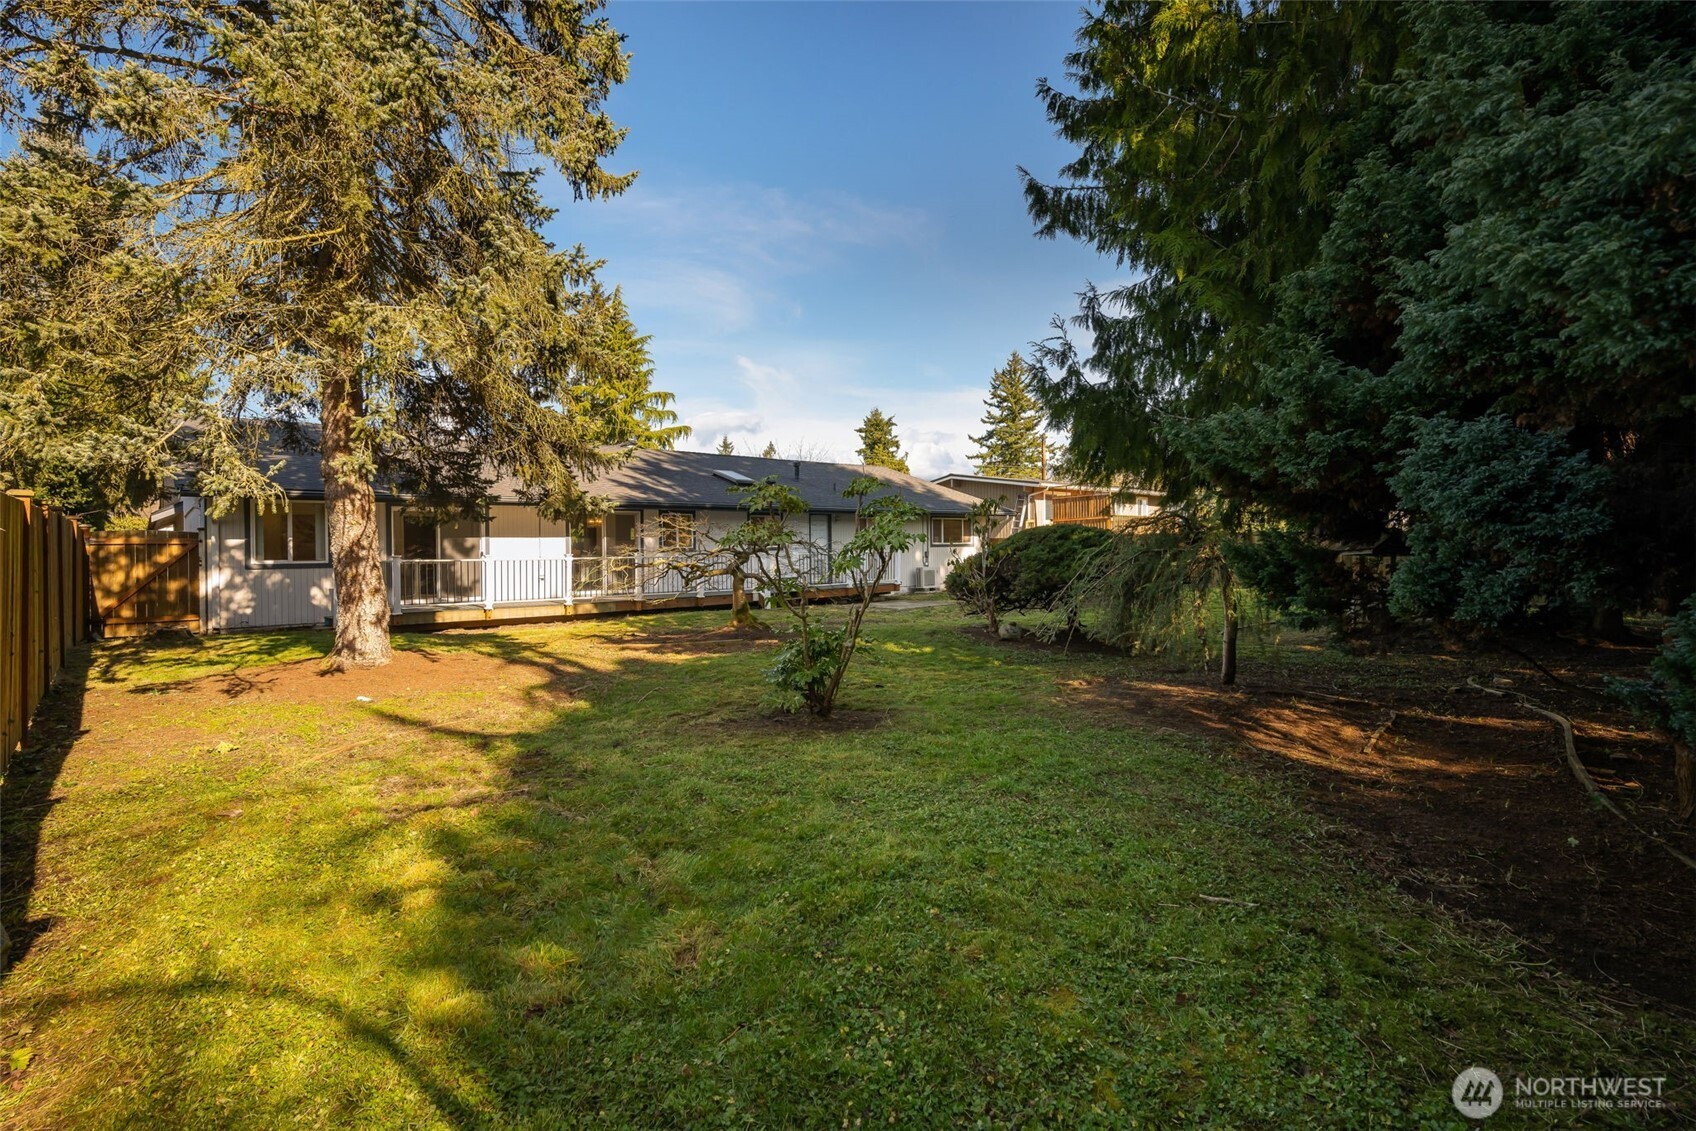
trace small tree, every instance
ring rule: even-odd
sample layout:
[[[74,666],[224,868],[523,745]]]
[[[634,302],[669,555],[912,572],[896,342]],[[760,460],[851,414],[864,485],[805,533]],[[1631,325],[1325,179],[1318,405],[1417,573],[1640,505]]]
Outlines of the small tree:
[[[735,455],[735,445],[728,435],[723,435],[716,449],[716,454],[727,456]]]
[[[900,447],[895,431],[896,423],[893,417],[885,416],[879,408],[874,407],[865,418],[861,426],[855,430],[862,440],[856,454],[861,462],[867,465],[884,467],[904,473],[909,473],[909,467]]]
[[[738,490],[747,518],[720,538],[704,539],[695,531],[661,539],[674,548],[662,558],[664,567],[682,576],[686,584],[713,576],[731,577],[733,625],[753,622],[745,590],[748,579],[770,606],[784,611],[793,623],[794,635],[779,652],[767,675],[774,689],[771,701],[785,712],[806,709],[820,718],[830,716],[843,678],[858,647],[864,617],[876,594],[876,587],[894,559],[921,537],[906,527],[924,517],[922,509],[897,497],[872,495],[886,486],[870,476],[853,479],[843,497],[855,500],[856,534],[835,554],[805,537],[792,521],[809,508],[793,489],[773,476]],[[818,585],[826,579],[846,579],[854,597],[841,623],[821,621],[814,599]]]
[[[1093,634],[1107,643],[1146,651],[1193,650],[1206,657],[1212,652],[1208,624],[1210,599],[1217,594],[1223,613],[1219,647],[1221,684],[1235,683],[1240,614],[1239,587],[1231,556],[1236,525],[1218,506],[1199,503],[1140,521],[1109,540],[1072,585],[1065,601],[1074,624],[1085,610],[1096,612]]]
[[[748,536],[746,521],[723,538],[715,538],[697,523],[691,514],[663,513],[654,531],[660,551],[648,561],[650,566],[681,578],[681,589],[685,591],[720,577],[728,579],[731,608],[730,627],[737,629],[751,628],[756,624],[748,591],[748,580],[755,575],[751,564],[755,555],[762,551],[763,540]]]
[[[991,538],[1005,523],[1005,495],[975,503],[968,513],[968,527],[980,550],[959,563],[946,577],[945,590],[969,611],[985,617],[991,634],[1000,630],[1001,589],[996,583],[1007,560],[1006,554],[992,554]]]
[[[761,453],[761,457],[771,459],[778,458],[779,454],[778,448],[774,441],[768,441]]]

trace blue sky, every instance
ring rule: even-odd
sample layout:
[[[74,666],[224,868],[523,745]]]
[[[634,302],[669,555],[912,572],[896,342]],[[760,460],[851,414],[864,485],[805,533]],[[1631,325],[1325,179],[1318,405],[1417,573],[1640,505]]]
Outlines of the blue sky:
[[[631,75],[608,107],[630,134],[611,166],[641,172],[628,194],[612,202],[580,203],[561,190],[548,234],[559,244],[580,243],[605,262],[604,279],[623,287],[639,329],[651,335],[657,386],[676,393],[682,419],[697,430],[685,447],[708,449],[727,433],[742,451],[757,452],[765,443],[848,459],[857,443],[852,430],[874,404],[895,417],[916,474],[966,469],[990,374],[1010,353],[1047,334],[1051,316],[1072,311],[1082,284],[1116,279],[1115,265],[1074,241],[1037,241],[1024,208],[1016,166],[1050,178],[1073,153],[1053,135],[1033,91],[1039,75],[1059,81],[1080,15],[1073,3],[690,3],[614,0],[607,12],[633,55]]]

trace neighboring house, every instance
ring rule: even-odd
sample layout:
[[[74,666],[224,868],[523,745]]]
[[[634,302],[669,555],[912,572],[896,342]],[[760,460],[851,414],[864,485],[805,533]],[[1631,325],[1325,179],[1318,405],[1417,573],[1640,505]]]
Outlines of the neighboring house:
[[[1082,486],[1057,480],[1002,477],[951,472],[934,480],[937,485],[981,499],[1002,499],[1011,516],[991,538],[1005,537],[1027,527],[1054,524],[1077,524],[1115,528],[1132,518],[1160,514],[1163,500],[1160,492],[1139,486],[1130,485],[1116,491],[1103,488]]]
[[[897,558],[879,586],[889,592],[938,588],[952,562],[976,549],[965,520],[974,497],[883,467],[641,449],[619,466],[585,484],[587,492],[610,503],[607,513],[576,524],[547,520],[521,499],[516,482],[496,481],[480,517],[438,522],[410,511],[407,499],[379,487],[377,494],[392,607],[398,626],[527,619],[674,605],[728,604],[729,579],[718,577],[691,587],[661,565],[684,526],[701,532],[706,546],[743,520],[733,488],[774,475],[797,492],[810,509],[792,520],[811,542],[838,549],[855,533],[854,502],[842,494],[855,477],[871,474],[929,516],[909,529],[923,539]],[[219,519],[208,518],[201,498],[188,493],[167,497],[153,516],[154,529],[201,533],[201,624],[206,631],[327,624],[334,615],[335,593],[328,552],[323,486],[316,453],[287,453],[265,458],[270,476],[287,498],[286,507],[264,510],[250,503]],[[820,575],[817,587],[827,591],[842,581]]]

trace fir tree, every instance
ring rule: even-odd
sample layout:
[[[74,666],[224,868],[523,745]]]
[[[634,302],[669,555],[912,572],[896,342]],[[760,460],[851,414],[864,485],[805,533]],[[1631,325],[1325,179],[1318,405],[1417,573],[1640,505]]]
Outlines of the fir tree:
[[[582,249],[555,250],[542,236],[541,176],[550,165],[577,199],[618,195],[634,178],[601,167],[623,137],[600,106],[628,69],[619,34],[585,2],[301,0],[232,5],[218,0],[73,0],[61,5],[0,5],[0,125],[20,135],[47,130],[87,142],[104,175],[144,182],[164,205],[154,228],[169,262],[195,279],[192,337],[200,372],[215,374],[221,401],[204,422],[201,485],[220,509],[256,487],[235,452],[236,424],[251,414],[308,424],[323,467],[337,608],[331,667],[371,666],[388,660],[388,606],[373,480],[382,475],[441,504],[475,507],[492,468],[517,476],[544,512],[565,516],[588,506],[579,482],[619,458],[607,441],[639,440],[666,405],[643,399],[648,359],[619,296],[597,282],[597,263]],[[609,402],[624,405],[623,423],[598,416]]]
[[[968,438],[981,449],[969,457],[982,475],[1037,479],[1042,475],[1045,438],[1043,427],[1044,413],[1033,389],[1033,371],[1016,351],[1004,366],[994,372],[986,404],[987,412],[981,421],[986,427],[984,434]]]
[[[150,240],[157,199],[146,185],[102,171],[74,139],[38,129],[22,137],[20,151],[0,163],[0,488],[31,488],[40,500],[89,517],[134,508],[157,493],[197,415],[207,378],[196,370],[185,339],[168,329],[183,317],[185,273],[159,255]]]
[[[717,455],[730,456],[735,454],[735,445],[727,434],[722,436],[716,450]]]
[[[774,441],[769,441],[761,453],[762,458],[775,459],[779,454],[777,446]]]
[[[1255,538],[1252,587],[1300,613],[1383,629],[1393,615],[1445,619],[1476,628],[1531,621],[1617,633],[1631,608],[1676,606],[1696,585],[1695,431],[1696,273],[1689,269],[1696,143],[1687,112],[1696,91],[1696,15],[1689,4],[1151,4],[1108,2],[1083,22],[1069,86],[1043,90],[1051,121],[1080,151],[1056,186],[1026,180],[1027,200],[1042,235],[1071,234],[1134,268],[1137,280],[1107,293],[1085,291],[1076,345],[1062,331],[1040,350],[1044,407],[1069,434],[1069,463],[1090,482],[1133,477],[1163,487],[1174,504],[1198,489],[1269,509],[1280,524]],[[1337,546],[1374,554],[1386,569],[1343,568]]]
[[[885,467],[904,473],[910,471],[895,432],[896,423],[893,417],[887,417],[875,406],[865,418],[861,426],[855,430],[862,440],[857,454],[862,464]]]

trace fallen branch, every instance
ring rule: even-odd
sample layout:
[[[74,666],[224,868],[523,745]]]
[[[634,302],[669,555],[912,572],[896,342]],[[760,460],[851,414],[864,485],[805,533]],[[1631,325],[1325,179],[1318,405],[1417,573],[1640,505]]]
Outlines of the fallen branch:
[[[1622,819],[1626,819],[1624,814],[1599,788],[1577,755],[1572,723],[1566,716],[1539,706],[1522,694],[1485,687],[1469,676],[1466,682],[1477,690],[1499,697],[1510,697],[1516,699],[1521,706],[1555,722],[1561,731],[1566,760],[1574,776],[1587,792]]]
[[[1660,837],[1638,826],[1602,792],[1577,756],[1573,726],[1569,718],[1535,703],[1523,694],[1485,687],[1469,676],[1466,683],[1477,690],[1493,696],[1515,699],[1524,708],[1554,721],[1560,729],[1566,760],[1574,776],[1591,796],[1637,831],[1653,840],[1687,867],[1696,870],[1696,860],[1667,843]]]
[[[1361,757],[1365,758],[1370,756],[1373,752],[1377,743],[1399,717],[1399,713],[1392,709],[1387,718],[1371,734],[1362,751]]]
[[[1259,906],[1253,902],[1202,894],[1198,894],[1196,898],[1210,903],[1252,907]]]

